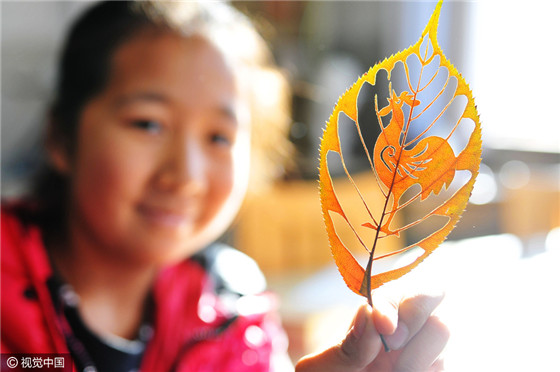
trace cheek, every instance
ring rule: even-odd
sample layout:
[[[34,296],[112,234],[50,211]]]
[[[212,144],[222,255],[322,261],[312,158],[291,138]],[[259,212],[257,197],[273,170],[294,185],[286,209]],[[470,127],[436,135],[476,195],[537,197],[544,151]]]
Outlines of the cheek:
[[[224,213],[228,215],[232,215],[236,213],[242,202],[246,194],[249,177],[250,155],[250,150],[246,141],[237,144],[232,154],[231,160],[227,167],[223,167],[217,174],[216,179],[214,183],[217,190],[222,195],[226,210]]]
[[[249,137],[240,143],[238,150],[235,155],[235,158],[233,166],[232,185],[232,193],[239,199],[244,199],[248,186],[250,171],[250,163],[251,165],[250,156],[251,154]]]
[[[249,124],[246,124],[246,128],[242,129],[242,133],[238,142],[235,157],[235,165],[236,183],[237,187],[243,195],[245,195],[250,177],[250,172],[251,156],[252,152],[251,147],[251,133]]]
[[[130,213],[126,207],[128,201],[136,197],[139,191],[144,172],[140,164],[145,164],[138,157],[130,156],[126,148],[110,141],[92,141],[83,143],[82,149],[76,160],[74,179],[74,194],[82,213],[87,215],[91,223],[98,225],[104,225],[117,224],[125,218],[127,213]]]
[[[228,161],[229,162],[217,164],[211,167],[209,181],[210,179],[208,192],[206,197],[207,199],[208,214],[214,216],[220,212],[220,210],[226,206],[233,195],[235,186],[235,171],[232,163]]]
[[[248,180],[249,166],[249,149],[244,140],[242,143],[237,143],[227,160],[218,161],[208,168],[212,170],[209,177],[211,187],[206,196],[205,218],[203,220],[204,229],[209,237],[208,239],[215,239],[228,228],[241,206],[246,192]]]

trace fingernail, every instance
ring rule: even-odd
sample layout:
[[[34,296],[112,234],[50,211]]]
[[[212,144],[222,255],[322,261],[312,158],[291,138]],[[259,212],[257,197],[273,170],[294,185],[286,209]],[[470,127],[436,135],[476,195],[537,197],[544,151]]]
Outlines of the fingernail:
[[[409,336],[409,330],[405,323],[399,320],[396,330],[393,334],[384,336],[388,347],[392,350],[397,350],[403,347]]]

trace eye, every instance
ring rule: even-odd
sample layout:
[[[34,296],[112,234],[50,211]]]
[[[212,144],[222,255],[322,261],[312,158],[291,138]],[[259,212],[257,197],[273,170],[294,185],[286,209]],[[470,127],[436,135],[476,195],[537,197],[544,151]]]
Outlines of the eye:
[[[223,134],[215,133],[213,134],[212,134],[210,139],[212,143],[225,146],[230,146],[232,145],[232,141],[229,136]]]
[[[146,131],[150,133],[156,134],[160,133],[163,129],[163,125],[159,122],[155,120],[133,120],[132,125],[136,128]]]

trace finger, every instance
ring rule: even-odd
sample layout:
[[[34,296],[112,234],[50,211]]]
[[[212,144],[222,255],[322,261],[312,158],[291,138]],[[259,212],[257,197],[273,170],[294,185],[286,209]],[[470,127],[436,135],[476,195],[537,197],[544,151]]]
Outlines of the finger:
[[[420,330],[436,308],[441,302],[443,298],[443,294],[432,295],[424,294],[414,296],[404,299],[399,306],[398,311],[398,320],[396,330],[392,333],[387,335],[385,339],[390,349],[397,350],[403,347]]]
[[[430,371],[433,372],[441,372],[445,371],[444,361],[442,358],[438,358],[432,365]]]
[[[398,310],[399,306],[398,301],[391,298],[375,292],[372,292],[372,314],[375,327],[380,334],[387,335],[393,334],[396,330],[398,319]]]
[[[446,345],[450,335],[448,328],[435,316],[431,316],[427,320],[422,328],[406,345],[399,356],[395,367],[395,371],[439,371],[443,370],[442,360],[439,358]]]
[[[311,372],[315,371],[328,372],[345,372],[360,371],[373,361],[380,352],[382,345],[379,334],[376,330],[372,320],[371,308],[366,305],[360,307],[357,313],[352,326],[345,338],[341,343],[315,355],[306,357],[299,361],[296,367],[296,371],[301,372]]]

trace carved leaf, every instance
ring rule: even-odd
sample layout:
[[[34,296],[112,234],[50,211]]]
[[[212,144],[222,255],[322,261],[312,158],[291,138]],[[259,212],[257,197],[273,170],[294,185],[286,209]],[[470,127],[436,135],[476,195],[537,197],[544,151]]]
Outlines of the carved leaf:
[[[415,44],[375,65],[352,85],[340,98],[327,124],[321,141],[319,177],[322,211],[333,256],[340,272],[349,288],[355,292],[369,298],[372,289],[404,275],[420,263],[440,245],[455,226],[466,206],[478,172],[481,158],[481,131],[478,115],[472,94],[465,80],[443,54],[436,37],[441,4],[440,0],[419,40]],[[382,203],[372,203],[349,172],[345,158],[346,152],[340,137],[349,130],[340,122],[350,119],[371,172]],[[328,161],[337,161],[343,170],[346,181],[352,184],[355,194],[350,203],[361,203],[367,214],[359,221],[353,221],[347,214],[349,200],[343,205],[336,193]],[[436,216],[443,219],[433,230],[398,250],[384,255],[376,255],[376,247],[381,239],[399,237]],[[413,262],[402,267],[372,275],[374,262],[419,246],[421,253]],[[368,259],[364,269],[338,233],[336,221],[352,231],[355,239],[367,252]],[[375,90],[374,98],[368,101],[375,113],[374,120],[363,122],[359,118],[358,97],[365,86]],[[408,209],[418,208],[419,203],[426,212],[412,221],[402,223]],[[367,126],[377,126],[378,135],[374,142],[367,139],[363,129]]]

